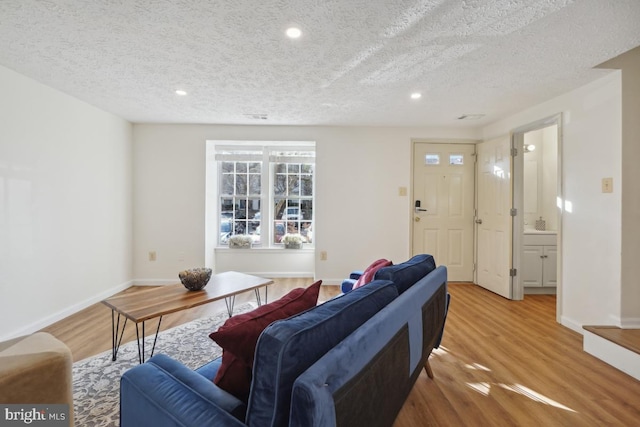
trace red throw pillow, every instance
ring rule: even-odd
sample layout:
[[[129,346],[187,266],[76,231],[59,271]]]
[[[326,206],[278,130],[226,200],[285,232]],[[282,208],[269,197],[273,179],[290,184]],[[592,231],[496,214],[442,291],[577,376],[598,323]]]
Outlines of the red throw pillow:
[[[238,358],[231,353],[223,349],[222,361],[221,365],[218,369],[214,382],[217,386],[245,402],[245,404],[248,400],[252,375],[252,367],[253,366]]]
[[[213,382],[218,386],[244,401],[248,398],[251,380],[251,373],[256,344],[260,335],[265,328],[274,321],[287,318],[306,310],[316,305],[322,280],[319,280],[307,288],[296,288],[278,300],[261,306],[250,312],[231,317],[216,331],[209,335],[223,350],[222,363]]]
[[[352,288],[352,290],[365,285],[369,283],[373,280],[375,273],[380,269],[387,266],[392,265],[391,261],[384,259],[380,259],[375,261],[369,266],[355,283]]]

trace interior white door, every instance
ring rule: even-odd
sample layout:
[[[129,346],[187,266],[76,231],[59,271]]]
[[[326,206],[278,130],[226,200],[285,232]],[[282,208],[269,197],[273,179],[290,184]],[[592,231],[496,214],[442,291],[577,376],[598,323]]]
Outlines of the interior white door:
[[[476,223],[477,227],[477,284],[506,298],[513,299],[510,271],[512,262],[512,218],[510,214],[512,205],[510,139],[509,135],[478,144],[477,149],[477,201],[478,211]]]
[[[474,192],[475,146],[471,144],[450,144],[416,143],[414,147],[414,202],[419,201],[420,206],[414,208],[413,219],[413,254],[426,253],[433,255],[438,265],[446,265],[448,270],[448,279],[452,281],[473,281],[473,257],[474,237],[473,230],[474,208]]]

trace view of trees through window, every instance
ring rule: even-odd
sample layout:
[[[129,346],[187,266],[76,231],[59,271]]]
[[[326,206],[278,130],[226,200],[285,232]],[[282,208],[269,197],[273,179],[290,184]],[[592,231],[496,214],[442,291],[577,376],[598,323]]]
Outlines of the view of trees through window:
[[[277,150],[265,148],[259,151],[244,150],[240,151],[226,151],[220,156],[219,167],[220,196],[219,213],[220,235],[219,244],[227,244],[230,237],[234,235],[249,235],[254,245],[279,246],[285,234],[300,234],[304,243],[308,244],[313,243],[313,202],[315,152],[311,150]],[[268,224],[268,229],[263,228]]]

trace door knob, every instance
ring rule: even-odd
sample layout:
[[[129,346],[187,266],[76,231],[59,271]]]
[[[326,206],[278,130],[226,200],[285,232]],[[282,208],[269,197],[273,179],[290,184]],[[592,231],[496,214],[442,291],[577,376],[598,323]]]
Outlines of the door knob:
[[[414,221],[417,222],[419,222],[421,220],[420,217],[416,217],[418,216],[414,217]]]

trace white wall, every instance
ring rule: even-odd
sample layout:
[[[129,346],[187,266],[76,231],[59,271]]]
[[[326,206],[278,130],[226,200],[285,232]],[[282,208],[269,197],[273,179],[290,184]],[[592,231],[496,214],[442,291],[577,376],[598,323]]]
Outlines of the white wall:
[[[622,283],[621,298],[621,316],[619,320],[622,327],[630,328],[640,328],[640,283],[637,279],[640,275],[640,264],[637,257],[640,252],[640,188],[640,169],[638,165],[640,161],[640,98],[640,46],[611,59],[598,67],[620,69],[622,74],[622,182],[618,181],[618,191],[622,190],[622,256],[621,279]]]
[[[0,339],[32,332],[128,286],[132,278],[131,157],[132,127],[128,122],[0,66],[0,229]]]
[[[621,81],[620,72],[612,72],[596,81],[583,87],[506,118],[484,128],[484,139],[507,133],[511,130],[559,113],[563,113],[562,130],[563,134],[562,145],[563,189],[564,199],[572,204],[572,212],[564,211],[562,218],[562,233],[561,322],[581,333],[581,326],[585,324],[615,324],[620,317],[621,277],[621,191],[616,185],[621,179]],[[614,193],[601,193],[601,181],[602,177],[614,177]]]
[[[315,253],[313,249],[297,249],[253,248],[249,250],[241,249],[215,248],[214,258],[210,264],[204,263],[215,269],[216,273],[227,271],[237,271],[260,276],[272,277],[315,277]]]
[[[398,196],[398,187],[411,187],[411,138],[477,139],[478,134],[472,131],[413,128],[254,126],[176,125],[139,124],[134,126],[134,277],[141,282],[161,282],[175,279],[180,269],[207,264],[205,242],[205,156],[207,140],[307,140],[316,142],[316,202],[314,206],[316,251],[315,258],[315,277],[329,283],[337,283],[355,268],[363,268],[376,259],[383,257],[402,262],[410,256],[410,235],[411,201],[408,196]],[[244,260],[248,270],[262,267],[252,265],[261,261],[257,258]],[[157,251],[157,261],[148,261],[148,251]],[[319,251],[327,251],[327,261],[319,261]]]

